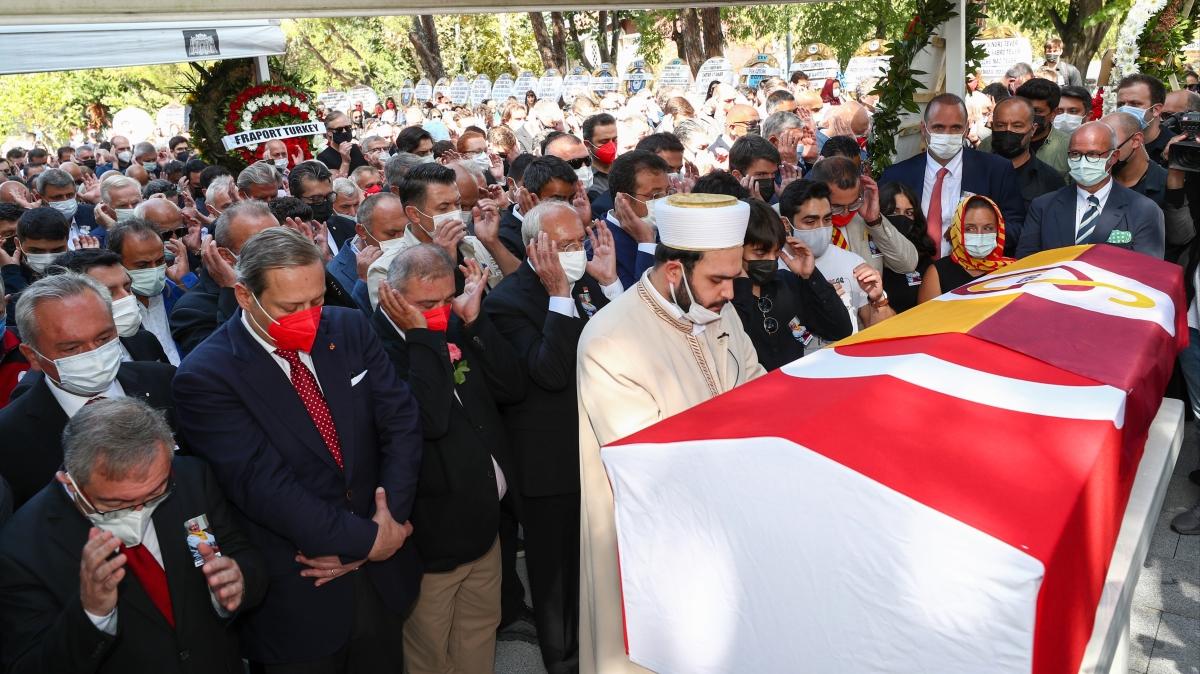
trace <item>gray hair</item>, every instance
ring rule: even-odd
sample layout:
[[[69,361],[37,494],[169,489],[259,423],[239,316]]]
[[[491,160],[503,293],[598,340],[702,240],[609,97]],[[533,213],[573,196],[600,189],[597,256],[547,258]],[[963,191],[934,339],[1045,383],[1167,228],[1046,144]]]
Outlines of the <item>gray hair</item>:
[[[69,173],[64,170],[57,168],[50,168],[41,173],[35,178],[34,187],[35,191],[40,195],[44,195],[46,186],[59,187],[71,187],[73,190],[75,186],[74,180]]]
[[[139,196],[141,192],[141,186],[139,182],[132,178],[121,175],[114,175],[103,180],[101,184],[100,195],[102,201],[106,204],[111,205],[111,190],[132,187],[137,188]]]
[[[134,148],[133,153],[134,157],[147,153],[157,153],[156,147],[151,142],[139,142]]]
[[[256,296],[260,296],[266,290],[266,273],[273,269],[304,266],[323,263],[323,257],[314,243],[299,233],[287,227],[272,227],[256,234],[247,241],[240,251],[236,267],[238,281]]]
[[[1022,62],[1018,62],[1012,66],[1006,71],[1004,76],[1007,78],[1016,78],[1033,75],[1033,69],[1029,64]]]
[[[111,479],[122,479],[130,475],[144,474],[151,462],[163,451],[170,452],[174,445],[172,433],[163,413],[137,398],[129,397],[103,399],[82,407],[67,423],[61,435],[65,468],[77,485],[82,486],[89,483],[96,470]]]
[[[94,153],[95,151],[93,147],[89,144],[82,144],[76,148],[76,153],[85,150],[90,151]]]
[[[402,182],[404,178],[411,169],[425,162],[425,159],[412,153],[404,152],[399,152],[388,159],[385,165],[385,178],[389,187],[398,187]]]
[[[259,161],[248,166],[238,174],[236,182],[237,187],[246,193],[252,185],[266,185],[277,186],[279,182],[279,175],[273,164],[263,161]]]
[[[386,141],[386,139],[381,136],[377,134],[372,134],[360,140],[360,147],[365,149],[373,142],[382,140]]]
[[[218,246],[225,248],[235,253],[232,249],[231,227],[235,218],[249,216],[268,217],[275,218],[267,203],[256,200],[245,200],[238,202],[232,203],[218,216],[213,226],[213,236]]]
[[[90,276],[73,272],[66,272],[59,274],[43,277],[23,290],[20,295],[15,308],[15,323],[23,341],[37,348],[38,327],[35,312],[38,306],[49,300],[61,300],[89,292],[95,293],[104,304],[107,312],[111,314],[111,302],[109,294],[106,289]]]
[[[794,113],[789,111],[776,111],[770,115],[762,122],[760,134],[763,138],[768,138],[782,134],[785,130],[796,128],[804,128],[805,125],[802,119]]]
[[[558,212],[569,213],[572,217],[579,218],[573,206],[566,202],[557,200],[551,200],[540,203],[525,214],[521,229],[522,242],[527,246],[542,230],[542,221],[552,214]]]
[[[344,178],[336,178],[332,183],[332,190],[339,196],[352,196],[362,191],[352,179]]]
[[[365,229],[370,230],[374,211],[378,206],[386,201],[394,201],[398,204],[402,205],[399,197],[390,192],[380,192],[366,198],[359,206],[356,215],[357,222],[362,225]]]
[[[432,244],[423,243],[405,249],[398,253],[389,266],[387,274],[387,283],[396,290],[402,290],[412,278],[431,280],[454,275],[454,262],[442,247]]]
[[[223,175],[213,179],[205,193],[205,197],[206,203],[214,201],[217,195],[222,191],[227,191],[231,183],[233,183],[233,177],[228,175]]]

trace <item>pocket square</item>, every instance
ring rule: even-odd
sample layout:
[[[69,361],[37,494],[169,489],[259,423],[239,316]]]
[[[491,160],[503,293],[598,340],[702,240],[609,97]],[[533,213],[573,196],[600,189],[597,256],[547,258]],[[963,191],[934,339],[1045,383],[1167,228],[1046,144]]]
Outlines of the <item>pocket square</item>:
[[[1113,230],[1110,234],[1106,242],[1110,244],[1128,244],[1132,242],[1132,235],[1129,231],[1119,230]]]
[[[366,375],[368,371],[365,370],[360,373],[351,379],[350,384],[352,387],[358,384]]]

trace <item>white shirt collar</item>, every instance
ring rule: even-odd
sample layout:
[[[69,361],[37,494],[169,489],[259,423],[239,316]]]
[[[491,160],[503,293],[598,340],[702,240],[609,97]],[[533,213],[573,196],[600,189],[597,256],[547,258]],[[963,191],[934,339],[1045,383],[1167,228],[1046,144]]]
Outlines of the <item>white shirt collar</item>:
[[[241,321],[243,325],[252,338],[269,354],[274,355],[276,348],[261,337],[254,329],[249,320],[248,312],[243,309],[241,313]]]
[[[514,204],[512,209],[512,213],[515,218],[520,222],[524,222],[524,216],[519,210],[518,205]]]
[[[402,339],[406,341],[406,335],[404,330],[400,329],[398,325],[393,321],[386,311],[382,312],[382,313],[385,318]]]
[[[950,175],[959,175],[963,164],[963,157],[965,153],[965,148],[955,155],[944,167],[948,170]],[[943,167],[927,150],[927,159],[926,172],[934,174]]]
[[[104,392],[91,396],[79,396],[64,390],[53,383],[48,376],[43,376],[44,380],[52,395],[59,404],[68,418],[72,417],[90,400],[99,396],[107,398],[116,398],[125,396],[123,389],[116,378]]]
[[[1089,196],[1095,196],[1103,207],[1113,187],[1113,178],[1110,177],[1104,185],[1093,193],[1088,192],[1077,185],[1076,187],[1079,200],[1086,202]]]

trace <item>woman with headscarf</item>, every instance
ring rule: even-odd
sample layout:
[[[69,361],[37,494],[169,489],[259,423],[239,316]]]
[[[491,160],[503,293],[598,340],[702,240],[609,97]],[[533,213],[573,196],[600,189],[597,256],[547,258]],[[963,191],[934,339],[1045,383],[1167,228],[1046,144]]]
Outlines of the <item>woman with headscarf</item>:
[[[830,106],[836,106],[842,104],[840,82],[834,78],[828,78],[822,87],[821,96],[823,103]]]
[[[989,198],[979,195],[972,195],[962,200],[956,208],[952,223],[947,233],[951,246],[951,254],[936,261],[928,268],[918,292],[918,303],[924,302],[969,283],[976,278],[1001,269],[1013,262],[1013,258],[1004,257],[1005,235],[1004,218],[998,206]]]

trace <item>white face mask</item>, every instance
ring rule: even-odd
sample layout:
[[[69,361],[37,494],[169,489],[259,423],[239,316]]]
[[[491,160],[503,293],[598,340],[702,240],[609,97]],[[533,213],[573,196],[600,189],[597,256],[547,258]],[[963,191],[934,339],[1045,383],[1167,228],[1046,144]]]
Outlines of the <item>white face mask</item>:
[[[135,210],[131,208],[127,209],[115,209],[116,217],[116,222],[121,223],[127,221],[135,217]]]
[[[68,223],[73,219],[77,211],[78,205],[78,200],[71,198],[62,201],[50,202],[48,205],[56,210],[64,216]]]
[[[140,508],[107,513],[84,513],[85,517],[98,529],[111,533],[127,547],[140,545],[152,520],[152,516],[158,506],[171,493],[169,491],[144,504]],[[68,474],[69,479],[79,501],[84,501],[92,510],[96,510],[82,494],[72,477]]]
[[[811,229],[804,229],[794,228],[792,234],[796,238],[804,243],[811,251],[815,258],[820,258],[827,250],[831,242],[832,236],[832,226],[824,226]]]
[[[1053,122],[1053,127],[1066,133],[1070,133],[1083,124],[1083,116],[1063,113],[1058,115]]]
[[[964,246],[967,252],[971,257],[980,259],[985,258],[993,252],[997,246],[998,233],[990,233],[978,234],[966,233],[964,236]]]
[[[480,153],[470,160],[477,167],[485,172],[491,170],[491,161],[486,153]]]
[[[144,297],[152,297],[162,293],[166,282],[166,264],[152,268],[133,270],[126,270],[132,280],[132,291],[137,295]]]
[[[418,213],[432,219],[432,229],[427,229],[417,220],[417,224],[431,239],[443,224],[453,221],[459,221],[462,217],[462,212],[457,210],[433,216],[426,214],[418,209]]]
[[[277,159],[273,160],[273,164],[278,170],[282,171],[288,168],[288,160],[285,158],[281,159]]]
[[[558,253],[560,263],[570,284],[573,284],[581,279],[586,271],[587,259],[586,251],[580,249],[579,251],[563,252]]]
[[[386,241],[378,242],[376,243],[385,256],[397,253],[404,249],[405,241],[404,243],[403,237],[397,237]]]
[[[473,224],[473,214],[471,210],[462,210],[460,214],[461,219],[464,224],[469,227]]]
[[[95,396],[107,390],[115,379],[121,363],[121,349],[119,340],[115,338],[93,350],[52,360],[58,372],[58,379],[52,381],[65,391],[84,397]],[[39,352],[33,351],[46,360],[51,360]]]
[[[25,253],[24,258],[27,265],[36,273],[40,275],[45,273],[46,269],[50,264],[59,254],[57,253]]]
[[[947,161],[954,158],[963,148],[963,136],[960,134],[953,134],[929,133],[928,151],[936,158],[943,161]]]
[[[117,157],[120,162],[130,162],[132,159],[132,155],[130,151],[123,151],[118,153]]]
[[[645,205],[647,209],[647,215],[642,218],[646,223],[652,226],[656,226],[656,208],[657,204],[665,202],[666,197],[661,197],[656,199],[652,199],[648,201],[643,201],[630,195],[631,198]]]
[[[589,189],[592,187],[594,178],[591,166],[582,166],[579,168],[574,170],[578,180],[582,182],[585,189]]]
[[[691,322],[696,325],[708,325],[720,319],[720,314],[699,304],[691,290],[685,275],[682,276],[683,286],[690,300],[690,308],[684,313],[683,318]],[[670,288],[672,300],[681,311],[683,311],[679,305],[675,293],[675,288],[674,284],[670,284]]]
[[[137,333],[141,325],[141,313],[139,304],[135,295],[131,294],[112,302],[112,313],[118,334],[122,337],[129,337]]]

